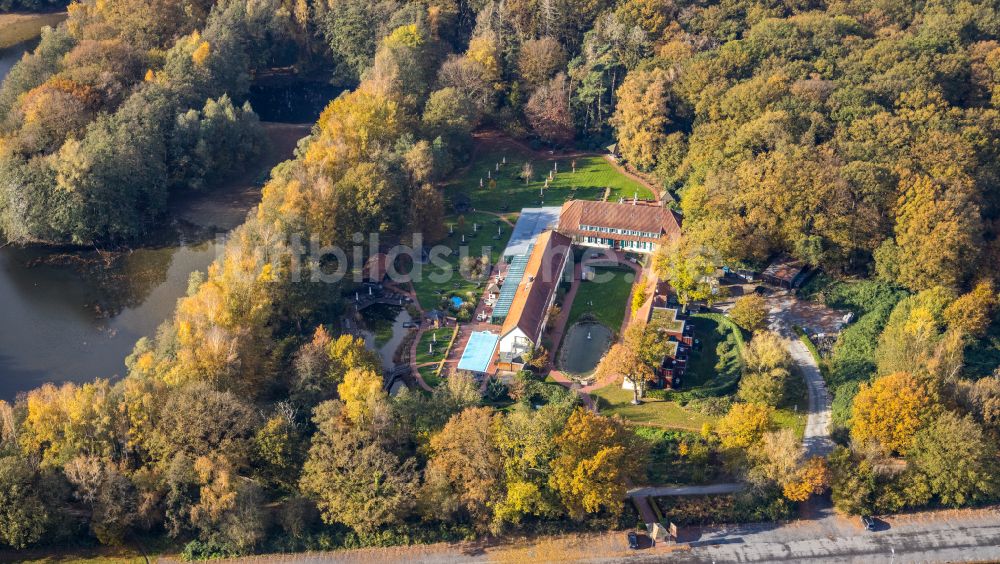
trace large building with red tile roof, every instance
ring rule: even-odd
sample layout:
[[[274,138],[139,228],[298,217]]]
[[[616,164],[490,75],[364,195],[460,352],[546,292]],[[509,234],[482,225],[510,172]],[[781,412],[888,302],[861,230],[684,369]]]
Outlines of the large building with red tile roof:
[[[508,312],[502,326],[498,349],[500,370],[516,370],[523,364],[521,357],[540,343],[550,309],[572,253],[570,237],[553,231],[546,231],[537,238]]]
[[[559,218],[558,231],[571,237],[575,244],[642,253],[652,253],[666,240],[680,236],[680,216],[665,206],[636,202],[620,203],[597,201],[573,200],[564,204]]]

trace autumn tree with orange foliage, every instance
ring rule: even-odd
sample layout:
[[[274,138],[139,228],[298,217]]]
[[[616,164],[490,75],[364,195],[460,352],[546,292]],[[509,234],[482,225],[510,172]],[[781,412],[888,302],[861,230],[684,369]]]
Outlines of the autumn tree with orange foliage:
[[[927,390],[926,385],[907,372],[897,372],[877,378],[872,384],[863,384],[854,399],[850,424],[852,441],[858,444],[875,444],[886,452],[905,455],[913,444],[917,433],[926,424],[936,408]]]
[[[814,457],[809,459],[799,471],[795,479],[783,486],[783,494],[788,500],[801,502],[807,500],[813,495],[820,495],[829,488],[832,476],[825,459],[821,457]]]
[[[549,479],[550,486],[559,496],[572,519],[580,519],[587,513],[605,511],[615,514],[620,513],[626,488],[626,481],[638,476],[644,461],[643,455],[630,432],[619,419],[601,416],[585,409],[578,408],[570,417],[562,433],[555,438],[555,445],[559,453],[552,463],[552,472]]]
[[[601,360],[596,373],[598,379],[613,377],[621,377],[632,385],[633,393],[633,405],[639,405],[647,381],[653,377],[653,371],[647,363],[635,348],[625,343],[615,343],[604,356]]]

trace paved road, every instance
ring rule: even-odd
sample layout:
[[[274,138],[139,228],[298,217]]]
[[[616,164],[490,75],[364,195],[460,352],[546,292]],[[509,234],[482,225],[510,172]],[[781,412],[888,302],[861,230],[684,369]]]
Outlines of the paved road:
[[[803,442],[806,458],[829,455],[834,446],[830,434],[832,417],[831,412],[831,397],[819,368],[809,350],[796,335],[786,336],[785,342],[793,361],[806,380],[808,391],[809,408]]]
[[[258,563],[285,562],[305,563],[318,562],[412,562],[434,564],[477,562],[591,562],[598,563],[635,562],[723,563],[728,562],[842,562],[875,563],[1000,561],[1000,513],[993,509],[924,513],[887,519],[876,533],[863,531],[856,519],[840,518],[827,513],[818,519],[781,524],[777,523],[680,529],[682,544],[671,545],[663,544],[637,551],[627,550],[625,533],[615,532],[512,539],[484,542],[425,545],[255,557],[250,560]],[[168,563],[178,560],[160,558]]]
[[[864,531],[854,520],[829,516],[813,521],[795,522],[787,525],[767,524],[723,527],[696,532],[687,544],[688,549],[669,552],[670,562],[893,562],[965,562],[1000,561],[1000,515],[995,509],[906,516],[879,522],[880,530],[873,532]],[[642,555],[642,560],[661,561],[667,554],[655,555],[653,549]]]

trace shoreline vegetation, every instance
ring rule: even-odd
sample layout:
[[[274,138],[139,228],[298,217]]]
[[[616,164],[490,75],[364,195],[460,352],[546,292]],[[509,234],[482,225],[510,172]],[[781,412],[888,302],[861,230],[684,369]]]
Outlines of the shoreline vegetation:
[[[42,28],[46,26],[55,26],[67,18],[67,12],[54,12],[52,13],[12,13],[0,14],[0,50],[6,49],[27,41],[34,39],[40,36]]]

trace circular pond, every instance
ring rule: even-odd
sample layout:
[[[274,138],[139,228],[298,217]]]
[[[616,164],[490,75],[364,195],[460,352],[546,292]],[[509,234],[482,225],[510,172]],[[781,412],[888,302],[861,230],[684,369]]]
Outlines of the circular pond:
[[[572,326],[565,335],[559,362],[561,369],[567,373],[578,374],[588,374],[594,370],[611,344],[612,334],[609,329],[599,323],[577,323]]]

